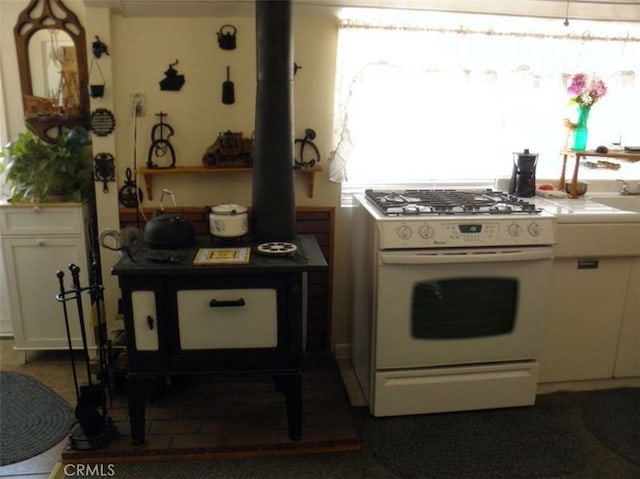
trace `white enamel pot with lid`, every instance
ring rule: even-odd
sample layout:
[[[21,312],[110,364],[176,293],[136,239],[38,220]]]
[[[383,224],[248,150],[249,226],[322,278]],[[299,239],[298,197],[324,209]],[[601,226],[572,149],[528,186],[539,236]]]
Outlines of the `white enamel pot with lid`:
[[[247,207],[236,204],[221,204],[210,208],[209,217],[210,232],[213,236],[223,238],[232,238],[244,236],[248,233],[248,220]]]

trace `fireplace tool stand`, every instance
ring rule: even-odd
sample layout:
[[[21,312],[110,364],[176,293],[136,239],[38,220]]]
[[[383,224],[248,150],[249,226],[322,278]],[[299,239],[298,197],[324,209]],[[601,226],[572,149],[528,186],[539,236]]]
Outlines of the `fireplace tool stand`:
[[[106,391],[110,391],[107,361],[108,354],[106,336],[106,323],[103,310],[103,286],[99,284],[99,266],[95,261],[92,267],[91,284],[85,287],[81,287],[79,278],[80,268],[73,264],[69,265],[72,279],[72,287],[66,291],[64,284],[64,272],[58,270],[57,275],[59,280],[60,292],[56,297],[63,307],[68,344],[77,402],[75,413],[77,420],[71,428],[69,435],[69,446],[75,450],[90,450],[106,447],[117,435],[117,429],[112,420],[107,414],[106,397]],[[86,383],[79,384],[74,357],[67,302],[76,301],[82,341],[82,353],[86,369],[87,379]],[[88,293],[91,299],[94,328],[97,332],[98,346],[98,370],[95,382],[92,377],[82,301],[82,293]]]

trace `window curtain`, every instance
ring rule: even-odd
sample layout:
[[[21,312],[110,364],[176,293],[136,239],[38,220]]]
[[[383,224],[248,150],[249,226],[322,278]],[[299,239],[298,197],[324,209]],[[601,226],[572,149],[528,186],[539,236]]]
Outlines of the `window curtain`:
[[[4,96],[2,66],[1,68],[2,63],[1,52],[0,53],[0,147],[3,151],[0,154],[1,155],[5,153],[4,148],[8,140],[5,105],[4,100]],[[0,176],[0,197],[9,195],[9,189],[5,183],[5,173],[3,172]]]
[[[598,75],[608,86],[608,94],[593,107],[589,123],[591,145],[607,145],[620,139],[640,143],[640,36],[637,24],[612,24],[578,23],[579,34],[562,31],[562,20],[525,19],[452,15],[439,26],[428,20],[420,24],[397,25],[345,20],[339,26],[334,114],[334,149],[330,157],[330,178],[334,181],[363,185],[395,184],[472,183],[511,175],[513,153],[527,149],[539,154],[538,174],[559,175],[560,151],[570,141],[563,119],[575,120],[577,107],[568,105],[567,86],[573,73],[583,72]],[[474,25],[474,17],[481,17],[483,25]]]

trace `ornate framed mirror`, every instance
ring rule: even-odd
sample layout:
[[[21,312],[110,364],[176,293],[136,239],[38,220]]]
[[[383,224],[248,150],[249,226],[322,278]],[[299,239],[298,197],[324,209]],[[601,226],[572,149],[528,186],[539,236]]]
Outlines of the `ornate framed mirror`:
[[[14,31],[23,102],[25,121],[28,127],[44,140],[52,142],[65,130],[78,126],[87,127],[89,114],[88,75],[85,32],[75,13],[68,9],[61,0],[30,0],[29,4],[19,15]]]

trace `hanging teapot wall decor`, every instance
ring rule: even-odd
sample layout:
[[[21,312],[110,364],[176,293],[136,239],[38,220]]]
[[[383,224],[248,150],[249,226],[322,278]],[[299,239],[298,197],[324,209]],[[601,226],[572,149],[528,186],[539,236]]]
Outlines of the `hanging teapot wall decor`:
[[[221,49],[226,50],[232,50],[236,48],[236,36],[237,30],[235,26],[227,24],[222,26],[219,32],[217,32],[218,42]]]

